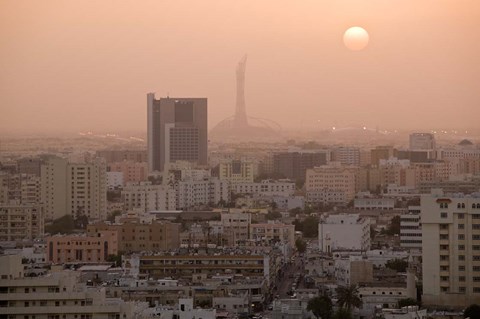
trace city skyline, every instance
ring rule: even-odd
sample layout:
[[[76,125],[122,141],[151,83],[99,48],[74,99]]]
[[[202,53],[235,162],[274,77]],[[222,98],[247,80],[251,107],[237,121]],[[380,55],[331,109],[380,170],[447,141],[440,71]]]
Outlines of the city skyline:
[[[273,120],[288,129],[303,127],[309,129],[353,126],[388,129],[471,129],[477,127],[476,118],[480,117],[478,82],[479,67],[475,57],[480,54],[480,44],[474,39],[480,28],[480,4],[472,2],[442,1],[413,1],[391,2],[373,1],[366,4],[355,1],[328,1],[294,4],[209,2],[205,4],[147,3],[131,5],[105,2],[97,4],[64,3],[51,1],[40,4],[23,2],[4,2],[0,5],[3,67],[0,76],[1,132],[37,132],[145,130],[144,93],[155,92],[160,96],[206,96],[209,100],[209,129],[230,114],[235,105],[235,64],[245,51],[249,56],[248,82],[245,89],[248,93],[248,111],[251,116]],[[366,28],[370,37],[368,45],[363,51],[349,51],[343,44],[343,32],[355,24]],[[167,12],[162,20],[154,19],[156,10]],[[176,16],[193,22],[176,24]],[[86,18],[85,12],[96,12],[92,18]],[[168,75],[168,81],[161,75]]]

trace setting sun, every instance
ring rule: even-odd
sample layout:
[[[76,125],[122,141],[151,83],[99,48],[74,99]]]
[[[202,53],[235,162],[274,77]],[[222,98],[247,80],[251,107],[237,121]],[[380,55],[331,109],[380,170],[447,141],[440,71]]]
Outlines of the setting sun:
[[[345,31],[343,38],[344,43],[347,48],[354,51],[358,51],[364,49],[367,45],[369,41],[369,36],[366,30],[360,27],[355,26],[357,27],[352,27]]]

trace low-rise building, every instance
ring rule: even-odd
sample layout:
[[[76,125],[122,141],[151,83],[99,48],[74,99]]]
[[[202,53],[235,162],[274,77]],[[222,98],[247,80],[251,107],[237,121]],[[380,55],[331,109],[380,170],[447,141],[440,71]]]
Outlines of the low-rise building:
[[[118,255],[118,236],[117,231],[99,231],[95,234],[90,236],[84,235],[57,235],[46,237],[47,247],[47,258],[49,262],[60,264],[69,263],[95,263],[107,261],[109,255]]]
[[[331,215],[321,221],[318,226],[319,246],[320,250],[324,252],[330,252],[338,250],[357,250],[366,251],[370,249],[370,224],[368,219],[361,218],[358,214],[340,214],[336,215]]]
[[[250,239],[257,241],[268,241],[266,242],[274,241],[285,242],[291,245],[293,248],[295,244],[295,225],[289,225],[278,222],[272,221],[267,222],[269,223],[250,224]]]
[[[94,236],[99,232],[116,232],[118,235],[118,250],[123,252],[160,251],[175,249],[180,247],[179,235],[180,231],[180,224],[164,221],[151,220],[150,222],[140,222],[140,218],[122,219],[119,223],[111,224],[103,222],[87,225],[87,235]]]
[[[134,304],[124,302],[119,299],[107,298],[105,288],[89,288],[79,283],[79,273],[71,271],[54,272],[46,276],[36,277],[24,277],[20,255],[2,255],[0,259],[0,298],[1,316],[7,318],[46,318],[63,318],[67,319],[82,318],[87,319],[138,318]]]
[[[248,183],[238,183],[231,185],[232,192],[236,194],[258,194],[266,196],[291,196],[294,194],[296,187],[295,182],[288,180],[265,180],[255,183],[256,182]]]

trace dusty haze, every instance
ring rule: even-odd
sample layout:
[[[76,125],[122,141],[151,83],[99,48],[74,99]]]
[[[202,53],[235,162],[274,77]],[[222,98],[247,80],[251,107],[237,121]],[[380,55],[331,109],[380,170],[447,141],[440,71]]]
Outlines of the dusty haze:
[[[204,97],[209,98],[209,127],[234,113],[235,97],[235,66],[244,53],[248,53],[246,80],[247,113],[251,116],[270,118],[287,127],[320,127],[362,125],[404,129],[447,128],[478,128],[480,116],[480,1],[402,0],[252,1],[34,1],[2,0],[0,4],[0,132],[108,130],[146,130],[146,92],[156,92],[157,96]],[[358,52],[347,51],[342,42],[343,33],[349,26],[361,26],[369,32],[370,42],[365,50]]]

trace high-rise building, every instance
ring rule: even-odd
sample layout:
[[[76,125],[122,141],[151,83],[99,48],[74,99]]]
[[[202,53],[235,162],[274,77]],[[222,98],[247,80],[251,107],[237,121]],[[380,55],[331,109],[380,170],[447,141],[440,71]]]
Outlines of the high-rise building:
[[[430,133],[412,133],[409,137],[409,146],[410,150],[434,150],[436,147],[435,138],[434,134]]]
[[[307,168],[308,170],[317,166],[325,165],[327,162],[327,153],[324,151],[305,151],[303,152],[285,152],[274,154],[273,159],[273,165],[274,173],[282,175],[286,178],[303,181],[305,181]]]
[[[356,147],[338,147],[333,150],[333,160],[341,163],[344,165],[352,165],[359,166],[360,164],[360,149]]]
[[[50,220],[55,219],[63,216],[67,214],[71,215],[75,218],[81,215],[85,215],[90,219],[98,219],[102,220],[106,218],[106,166],[104,160],[98,158],[86,163],[70,163],[65,159],[57,157],[52,157],[47,160],[41,168],[41,197],[42,201],[45,206],[45,219]]]
[[[471,304],[480,302],[480,196],[477,192],[470,195],[458,194],[446,195],[440,190],[434,190],[431,194],[422,196],[421,203],[423,290],[422,303],[426,305],[441,305],[445,307],[463,308]]]
[[[168,98],[155,99],[154,93],[148,93],[147,97],[148,113],[147,117],[148,141],[148,154],[149,172],[157,171],[162,172],[166,163],[178,161],[186,161],[193,162],[199,165],[207,165],[207,98]]]

